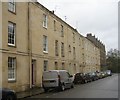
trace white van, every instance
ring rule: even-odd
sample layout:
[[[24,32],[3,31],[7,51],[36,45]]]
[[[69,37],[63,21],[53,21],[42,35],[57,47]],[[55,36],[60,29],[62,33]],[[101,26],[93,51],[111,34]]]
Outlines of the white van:
[[[66,70],[52,70],[48,71],[44,71],[43,73],[42,80],[42,84],[43,88],[45,91],[46,93],[49,89],[54,88],[58,88],[63,91],[64,89],[69,88],[73,88],[74,87],[73,80],[73,76],[69,74]]]

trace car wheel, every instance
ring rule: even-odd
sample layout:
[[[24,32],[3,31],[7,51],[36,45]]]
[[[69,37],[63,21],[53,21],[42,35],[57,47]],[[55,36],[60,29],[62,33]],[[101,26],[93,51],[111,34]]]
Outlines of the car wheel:
[[[64,91],[65,89],[65,87],[63,83],[61,86],[61,90]]]
[[[71,88],[74,88],[74,84],[73,85],[72,83]]]
[[[6,98],[6,100],[14,100],[14,97],[12,95],[8,95]]]
[[[48,89],[46,88],[44,88],[44,92],[48,92]]]
[[[85,84],[86,83],[89,81],[85,80]]]

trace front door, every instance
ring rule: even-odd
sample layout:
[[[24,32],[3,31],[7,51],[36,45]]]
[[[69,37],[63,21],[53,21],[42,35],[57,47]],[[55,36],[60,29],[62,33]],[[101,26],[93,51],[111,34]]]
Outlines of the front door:
[[[31,72],[32,70],[31,74],[32,74],[31,76],[32,80],[31,78],[32,83],[32,87],[34,87],[36,82],[36,60],[32,59],[32,65]]]

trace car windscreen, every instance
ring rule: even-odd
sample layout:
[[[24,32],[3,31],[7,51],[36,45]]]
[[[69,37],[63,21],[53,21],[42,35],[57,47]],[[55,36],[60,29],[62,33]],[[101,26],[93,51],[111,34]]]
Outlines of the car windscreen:
[[[43,73],[43,79],[49,79],[58,78],[58,76],[57,72],[49,71],[51,72],[47,72]]]

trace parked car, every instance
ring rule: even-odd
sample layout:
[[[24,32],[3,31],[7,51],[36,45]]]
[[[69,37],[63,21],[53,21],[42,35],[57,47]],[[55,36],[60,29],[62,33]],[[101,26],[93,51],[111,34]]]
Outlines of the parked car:
[[[76,73],[74,77],[74,84],[85,83],[87,82],[85,74],[81,73]]]
[[[112,74],[111,70],[106,70],[106,72],[107,76],[111,76]]]
[[[85,83],[91,82],[92,80],[91,75],[88,73],[87,73],[83,76],[85,76]]]
[[[100,78],[105,78],[105,72],[101,71],[100,74]]]
[[[103,70],[104,76],[105,77],[109,76],[107,75],[107,71],[105,70],[104,72]]]
[[[89,73],[91,80],[92,78],[92,81],[98,80],[97,74],[95,72],[91,72]]]
[[[48,71],[44,71],[43,73],[42,80],[42,84],[43,88],[45,91],[46,93],[49,89],[53,88],[57,88],[63,91],[67,88],[73,88],[74,86],[73,80],[73,76],[68,73],[68,71],[64,70],[52,70]]]
[[[97,76],[98,80],[99,79],[103,78],[101,76],[101,72],[95,72]]]
[[[17,96],[15,91],[10,89],[4,88],[0,88],[0,97],[2,97],[1,100],[17,100]]]

